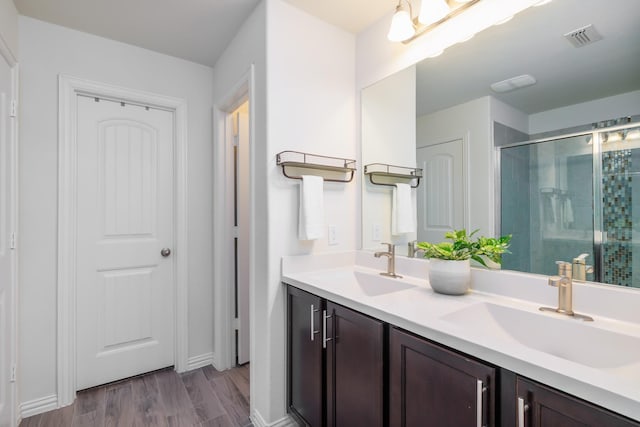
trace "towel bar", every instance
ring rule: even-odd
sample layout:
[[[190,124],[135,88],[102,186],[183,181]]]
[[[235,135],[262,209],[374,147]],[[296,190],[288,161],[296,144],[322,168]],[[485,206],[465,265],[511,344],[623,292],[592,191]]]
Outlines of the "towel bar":
[[[379,177],[396,178],[402,180],[410,180],[416,182],[411,184],[411,188],[417,188],[423,175],[423,170],[419,168],[398,166],[379,163],[373,163],[364,166],[364,174],[369,176],[370,182],[375,185],[394,186],[394,183],[376,182],[373,177]]]
[[[328,172],[334,175],[343,174],[344,178],[327,177],[320,173],[314,173],[314,175],[322,176],[325,181],[334,182],[352,182],[355,170],[356,172],[355,160],[342,158],[319,155],[294,151],[284,151],[277,154],[276,159],[276,164],[282,167],[283,175],[288,178],[293,179],[301,179],[301,175],[291,174],[286,168],[301,168],[315,171]]]

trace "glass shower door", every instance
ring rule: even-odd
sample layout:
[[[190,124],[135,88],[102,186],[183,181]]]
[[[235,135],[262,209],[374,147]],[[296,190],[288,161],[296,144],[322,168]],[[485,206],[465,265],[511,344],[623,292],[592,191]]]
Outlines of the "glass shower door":
[[[500,222],[500,234],[513,234],[511,253],[503,256],[503,268],[549,275],[557,274],[556,261],[569,261],[583,253],[588,254],[587,263],[594,265],[595,273],[586,279],[628,287],[640,287],[640,126],[628,125],[548,140],[519,144],[500,148]]]
[[[501,234],[512,234],[511,254],[503,255],[503,268],[549,275],[557,274],[556,261],[569,261],[583,253],[589,254],[587,261],[593,261],[594,250],[593,179],[594,174],[592,138],[589,134],[503,148],[500,150],[501,186]]]

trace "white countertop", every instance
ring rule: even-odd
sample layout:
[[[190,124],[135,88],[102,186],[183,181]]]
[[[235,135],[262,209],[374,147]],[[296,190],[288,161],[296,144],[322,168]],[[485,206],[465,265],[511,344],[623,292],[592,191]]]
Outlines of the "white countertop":
[[[585,364],[579,363],[527,346],[526,336],[521,340],[501,332],[500,325],[486,323],[480,318],[470,326],[448,320],[472,306],[512,309],[528,312],[525,317],[537,320],[544,316],[559,319],[563,322],[583,322],[554,313],[543,314],[537,309],[541,306],[555,306],[557,302],[557,290],[546,285],[547,277],[530,274],[472,269],[472,291],[463,296],[449,296],[434,293],[427,282],[428,261],[398,257],[396,261],[396,271],[405,276],[401,279],[387,279],[377,274],[386,269],[386,260],[374,258],[371,252],[355,251],[350,252],[284,257],[282,261],[282,281],[301,289],[356,310],[447,346],[584,399],[636,420],[640,420],[640,351],[635,353],[636,347],[620,348],[619,354],[614,344],[601,342],[583,343]],[[574,311],[594,317],[595,321],[583,326],[630,337],[640,343],[640,290],[592,284],[574,284]],[[566,341],[569,346],[576,336],[557,337],[557,329],[543,330],[543,336],[536,339],[544,342],[546,333],[551,341]],[[609,355],[608,360],[599,361],[597,357],[600,352]],[[521,325],[523,330],[529,331],[531,324]],[[513,331],[519,325],[508,325]],[[594,355],[588,354],[592,345]],[[570,323],[561,326],[577,326]],[[616,354],[622,355],[612,360]]]

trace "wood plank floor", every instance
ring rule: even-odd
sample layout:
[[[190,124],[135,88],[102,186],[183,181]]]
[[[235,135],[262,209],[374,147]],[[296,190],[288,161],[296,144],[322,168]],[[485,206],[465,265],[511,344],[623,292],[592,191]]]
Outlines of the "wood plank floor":
[[[155,372],[79,392],[73,405],[23,419],[19,427],[103,427],[120,426],[124,427],[143,426],[182,427],[252,427],[249,417],[249,364],[226,371],[220,372],[209,366],[180,374],[170,369]]]

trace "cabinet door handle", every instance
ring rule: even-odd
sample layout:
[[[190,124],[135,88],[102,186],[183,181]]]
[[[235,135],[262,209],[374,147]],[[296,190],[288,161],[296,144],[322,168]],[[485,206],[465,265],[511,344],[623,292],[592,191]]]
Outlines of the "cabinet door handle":
[[[525,427],[525,414],[528,409],[529,409],[529,405],[525,403],[525,402],[524,398],[518,397],[517,402],[518,423],[517,427]]]
[[[483,427],[483,411],[484,407],[483,402],[483,394],[487,389],[484,385],[482,381],[478,379],[477,381],[476,396],[477,400],[476,405],[476,423],[477,427]]]
[[[326,348],[326,346],[327,342],[332,340],[332,338],[328,338],[327,335],[327,319],[331,318],[332,316],[333,315],[328,315],[326,314],[326,310],[323,310],[323,348],[327,349]]]
[[[310,340],[314,342],[314,335],[319,333],[321,331],[316,331],[315,328],[314,321],[315,315],[313,314],[319,311],[319,309],[315,309],[313,303],[310,307]]]

